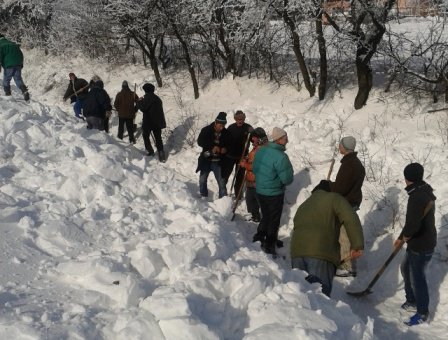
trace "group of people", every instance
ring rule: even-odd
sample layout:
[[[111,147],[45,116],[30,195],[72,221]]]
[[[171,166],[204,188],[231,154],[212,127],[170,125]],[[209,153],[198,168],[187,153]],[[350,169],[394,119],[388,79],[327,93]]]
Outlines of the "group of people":
[[[28,89],[23,80],[21,72],[23,67],[24,57],[19,45],[11,41],[4,37],[4,35],[0,33],[0,71],[3,67],[3,86],[4,92],[6,96],[12,96],[11,85],[11,81],[13,78],[17,87],[22,91],[23,97],[25,101],[30,101],[30,95]]]
[[[122,89],[117,94],[113,102],[113,106],[117,111],[119,120],[118,131],[118,138],[123,140],[124,134],[124,128],[127,130],[130,143],[135,144],[136,140],[135,134],[136,130],[136,124],[134,123],[138,109],[143,113],[142,128],[142,135],[148,156],[154,156],[155,152],[152,146],[150,136],[153,136],[159,159],[162,163],[166,161],[166,156],[163,145],[162,136],[162,129],[166,128],[166,124],[162,101],[155,93],[155,88],[153,84],[145,83],[142,87],[145,93],[144,97],[139,98],[135,90],[131,90],[127,81],[125,79],[122,83]],[[69,75],[70,80],[63,98],[64,101],[70,98],[76,117],[87,121],[87,129],[97,129],[101,131],[109,132],[109,120],[112,114],[112,100],[104,88],[104,84],[100,77],[94,75],[89,83],[84,78],[78,78],[72,71]]]
[[[258,223],[257,231],[253,237],[253,242],[260,242],[263,251],[276,257],[276,248],[283,247],[283,242],[277,238],[283,209],[285,189],[294,179],[293,167],[285,151],[288,140],[287,132],[279,127],[273,127],[269,141],[265,130],[260,127],[254,128],[245,122],[246,115],[239,109],[234,115],[235,122],[226,129],[227,117],[226,112],[219,112],[214,122],[202,128],[198,138],[198,145],[202,147],[196,172],[200,172],[199,179],[199,190],[202,197],[208,197],[207,179],[211,171],[217,181],[220,198],[227,195],[227,186],[230,175],[235,170],[232,185],[235,197],[239,199],[244,187],[247,209],[251,216],[251,220]],[[330,297],[334,276],[353,277],[357,275],[356,260],[364,254],[364,239],[362,226],[357,213],[362,201],[362,187],[365,176],[365,169],[355,150],[357,140],[350,135],[340,139],[338,146],[342,159],[335,181],[323,180],[313,189],[311,195],[299,206],[295,215],[290,247],[291,265],[308,273],[306,280],[311,283],[320,282],[324,294]],[[399,237],[394,243],[394,247],[400,247],[405,241],[408,245],[401,269],[405,286],[406,300],[400,308],[416,313],[405,323],[411,326],[427,321],[429,316],[429,296],[425,270],[435,248],[436,238],[434,201],[433,188],[423,180],[424,168],[418,163],[411,163],[404,168],[404,177],[409,197],[405,225]],[[249,152],[249,141],[253,146]]]

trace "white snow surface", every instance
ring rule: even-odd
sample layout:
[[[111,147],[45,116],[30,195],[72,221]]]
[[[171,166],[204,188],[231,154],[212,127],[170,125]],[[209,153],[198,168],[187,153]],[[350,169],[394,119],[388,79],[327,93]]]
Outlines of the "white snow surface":
[[[164,74],[165,86],[155,91],[163,99],[168,126],[164,133],[168,159],[165,165],[145,155],[142,139],[133,147],[117,138],[117,117],[113,116],[110,134],[87,130],[84,123],[75,118],[71,106],[61,101],[71,70],[88,81],[94,73],[102,77],[112,99],[120,89],[122,80],[137,84],[137,93],[142,96],[141,85],[154,79],[149,69],[131,65],[114,67],[81,58],[66,61],[35,51],[27,51],[23,75],[33,98],[29,104],[22,101],[20,92],[13,86],[13,97],[0,97],[0,339],[378,339],[444,339],[448,329],[448,288],[447,271],[448,201],[446,132],[439,129],[447,119],[448,112],[427,113],[428,109],[442,107],[400,96],[387,96],[379,89],[372,92],[367,106],[357,112],[351,108],[357,88],[330,95],[323,102],[286,86],[281,88],[262,79],[232,78],[206,83],[199,99],[194,102],[189,79],[184,75]],[[247,122],[270,131],[274,125],[285,129],[290,137],[287,152],[294,166],[295,181],[288,187],[279,238],[286,244],[279,252],[286,258],[272,259],[251,241],[257,225],[244,219],[245,203],[239,206],[235,221],[231,221],[231,197],[217,199],[217,185],[210,175],[211,198],[205,200],[198,198],[198,175],[195,171],[200,148],[187,143],[186,118],[176,100],[180,93],[190,112],[197,112],[196,137],[200,128],[212,122],[219,111],[227,111],[230,125],[234,111],[241,108],[247,115]],[[322,294],[319,285],[305,282],[306,273],[290,268],[289,243],[295,210],[310,194],[313,187],[327,175],[330,160],[341,134],[356,136],[361,159],[366,163],[367,177],[363,188],[364,198],[359,214],[365,233],[365,254],[359,261],[357,279],[335,278],[331,300]],[[405,296],[399,266],[403,251],[392,262],[368,296],[356,299],[345,293],[364,289],[392,251],[392,244],[403,224],[407,198],[402,170],[412,160],[425,165],[425,180],[435,188],[438,246],[428,269],[431,315],[429,324],[409,328],[402,323],[411,315],[399,310]],[[338,170],[340,154],[337,159],[332,179]]]

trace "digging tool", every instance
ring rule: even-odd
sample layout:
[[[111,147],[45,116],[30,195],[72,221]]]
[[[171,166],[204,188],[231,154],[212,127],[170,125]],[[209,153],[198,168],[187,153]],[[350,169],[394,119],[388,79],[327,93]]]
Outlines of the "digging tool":
[[[371,289],[375,284],[381,276],[387,267],[401,249],[405,241],[401,240],[400,241],[398,245],[383,265],[379,270],[366,289],[362,291],[358,292],[345,292],[348,294],[357,297],[361,297],[372,293]]]
[[[445,108],[437,109],[428,110],[427,112],[430,113],[437,112],[441,111],[448,110],[448,107]]]
[[[235,184],[237,175],[240,169],[240,164],[245,156],[248,146],[250,138],[250,133],[248,130],[248,134],[245,142],[243,151],[238,163],[236,167],[232,182],[229,193],[231,193],[228,195],[231,195]]]
[[[232,211],[232,216],[231,221],[233,221],[235,217],[236,214],[235,213],[236,210],[240,199],[244,188],[246,184],[246,179],[245,177],[240,187],[234,202],[233,204]]]
[[[327,175],[327,181],[329,181],[332,173],[335,162],[335,158],[334,157],[331,161],[330,167]]]

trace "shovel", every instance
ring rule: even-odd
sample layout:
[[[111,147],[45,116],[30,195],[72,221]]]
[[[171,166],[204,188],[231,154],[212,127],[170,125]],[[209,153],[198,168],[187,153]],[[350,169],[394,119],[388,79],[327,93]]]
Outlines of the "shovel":
[[[371,289],[375,284],[381,276],[387,267],[398,253],[401,249],[405,241],[401,240],[397,247],[396,247],[383,265],[379,270],[366,289],[362,291],[358,292],[345,292],[348,294],[357,297],[361,297],[372,293]]]

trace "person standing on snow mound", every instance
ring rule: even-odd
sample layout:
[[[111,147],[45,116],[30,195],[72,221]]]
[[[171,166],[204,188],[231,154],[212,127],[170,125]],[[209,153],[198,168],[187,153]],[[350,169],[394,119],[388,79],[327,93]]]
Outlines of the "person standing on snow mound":
[[[226,118],[227,114],[220,111],[214,122],[201,129],[197,140],[198,144],[202,149],[201,153],[198,159],[198,164],[196,172],[200,171],[199,184],[199,189],[201,197],[208,197],[208,191],[207,182],[210,172],[213,172],[219,188],[219,199],[228,194],[221,170],[221,163],[222,157],[227,153],[227,141],[228,143],[227,132],[225,126],[227,122]]]
[[[164,163],[166,160],[161,133],[162,133],[162,129],[166,128],[166,123],[164,113],[162,100],[154,93],[155,89],[154,84],[147,83],[142,86],[145,93],[144,97],[139,99],[136,104],[138,109],[143,112],[142,132],[145,148],[148,152],[148,156],[153,156],[155,153],[150,140],[150,135],[152,131],[155,141],[156,147],[158,151],[159,161]]]
[[[246,116],[244,112],[240,110],[237,110],[234,115],[235,123],[231,124],[227,129],[229,141],[228,142],[228,149],[225,157],[223,157],[221,166],[222,170],[222,176],[226,184],[227,184],[230,177],[235,168],[235,176],[234,188],[235,196],[237,196],[243,182],[245,170],[238,165],[243,156],[247,156],[248,152],[246,143],[248,136],[253,129],[253,127],[249,124],[245,123]]]
[[[358,258],[363,254],[364,242],[362,227],[358,216],[347,201],[340,194],[330,192],[330,187],[328,181],[322,180],[313,190],[311,196],[300,205],[294,217],[294,226],[291,237],[290,250],[292,268],[297,268],[308,272],[306,280],[311,283],[320,283],[324,294],[330,297],[333,279],[336,269],[341,260],[340,255],[339,235],[342,221],[346,229],[351,249],[351,258]]]
[[[86,118],[87,124],[87,129],[97,129],[101,131],[105,130],[105,121],[107,116],[110,117],[112,108],[111,104],[111,100],[108,94],[104,89],[104,85],[102,80],[97,76],[92,77],[92,84],[90,89],[83,103],[84,107],[83,111]]]
[[[124,132],[124,126],[126,126],[128,133],[130,143],[135,144],[134,129],[134,121],[137,109],[134,103],[138,100],[138,96],[130,89],[127,81],[125,80],[122,84],[122,89],[116,96],[114,102],[114,106],[117,110],[119,119],[118,132],[118,138],[122,140]]]
[[[365,169],[361,162],[357,156],[357,152],[354,151],[356,146],[356,139],[351,136],[346,136],[341,139],[339,143],[339,152],[344,156],[341,160],[341,165],[337,174],[335,182],[329,181],[330,190],[344,196],[355,211],[359,210],[360,205],[362,201],[362,187],[365,176]],[[349,239],[348,238],[344,226],[342,226],[339,240],[341,247],[341,258],[343,262],[337,269],[336,276],[343,277],[353,276],[354,278],[357,274],[356,269],[356,262],[351,260],[350,255],[351,252]]]
[[[3,34],[0,34],[0,71],[3,66],[4,73],[3,74],[3,86],[6,96],[11,96],[11,89],[10,85],[11,79],[14,79],[15,84],[22,92],[25,101],[29,101],[30,97],[28,90],[26,86],[23,81],[21,73],[23,66],[24,57],[19,45],[5,38]]]
[[[276,257],[276,246],[283,246],[283,243],[277,239],[283,207],[286,186],[293,182],[293,167],[285,151],[288,138],[286,131],[275,126],[271,134],[272,142],[258,150],[255,156],[252,168],[256,179],[256,191],[258,200],[261,210],[262,217],[257,229],[257,233],[253,236],[253,242],[261,241],[261,247],[263,251]]]
[[[84,100],[86,97],[89,90],[89,84],[86,80],[82,78],[78,78],[72,71],[69,75],[69,83],[65,93],[63,97],[63,102],[70,98],[71,103],[74,103],[73,109],[77,118],[83,119],[83,112],[82,114]]]
[[[418,163],[411,163],[404,168],[404,175],[406,186],[405,190],[409,194],[406,215],[406,222],[398,238],[394,243],[394,247],[399,247],[402,242],[407,242],[407,247],[405,256],[401,265],[401,273],[403,277],[406,300],[402,305],[401,308],[407,311],[416,312],[405,324],[412,326],[420,324],[427,321],[429,316],[429,294],[425,271],[435,249],[437,238],[437,234],[435,226],[435,207],[434,202],[436,198],[430,185],[423,181],[424,170],[423,166]]]

